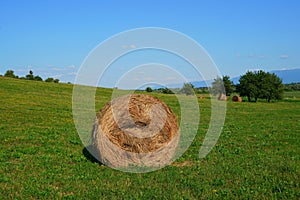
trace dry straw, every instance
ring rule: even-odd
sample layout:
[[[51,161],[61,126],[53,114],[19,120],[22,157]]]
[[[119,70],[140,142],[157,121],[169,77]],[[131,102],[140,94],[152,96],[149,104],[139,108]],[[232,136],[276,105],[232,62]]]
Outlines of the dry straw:
[[[171,109],[161,100],[152,96],[143,94],[131,94],[114,99],[105,105],[99,112],[96,117],[92,136],[94,145],[98,154],[100,155],[101,162],[115,168],[121,168],[131,166],[160,167],[168,164],[172,161],[179,138],[179,128],[177,120]]]
[[[239,96],[233,96],[232,99],[233,102],[242,102],[242,98]]]
[[[222,101],[226,101],[227,100],[227,96],[224,94],[220,94],[218,98],[218,100]]]

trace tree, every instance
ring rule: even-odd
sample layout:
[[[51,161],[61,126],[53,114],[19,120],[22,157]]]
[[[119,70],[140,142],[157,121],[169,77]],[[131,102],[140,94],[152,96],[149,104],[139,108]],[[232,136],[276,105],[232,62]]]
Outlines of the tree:
[[[190,83],[184,83],[184,84],[181,90],[180,89],[180,93],[182,93],[186,95],[194,95],[194,85]]]
[[[261,83],[261,92],[259,98],[265,98],[266,100],[266,101],[270,102],[271,99],[281,99],[283,93],[284,87],[282,83],[282,81],[278,76],[273,73],[266,73]]]
[[[219,77],[217,77],[212,84],[211,92],[213,95],[217,95],[221,96],[222,94],[226,94],[226,92],[224,86],[223,79]]]
[[[43,79],[39,76],[34,76],[34,80],[39,81],[43,81]]]
[[[168,88],[163,88],[162,91],[162,93],[167,94],[174,94],[174,92]]]
[[[4,76],[5,76],[5,77],[16,78],[16,77],[13,70],[7,70]]]
[[[152,92],[153,91],[151,87],[148,87],[144,90],[147,92]]]
[[[230,96],[231,94],[234,90],[234,86],[232,81],[231,81],[229,76],[223,76],[223,77],[222,79],[225,90],[226,96]]]
[[[32,69],[31,71],[30,69],[29,74],[26,75],[26,79],[29,80],[34,80],[34,77]]]
[[[257,84],[256,82],[257,80],[254,72],[249,71],[245,73],[247,74],[241,76],[239,80],[239,84],[237,86],[237,91],[240,95],[241,96],[247,96],[249,103],[253,97],[257,100],[258,93],[259,93]]]
[[[54,79],[49,77],[50,78],[45,79],[45,82],[54,82]]]
[[[50,77],[46,79],[45,78],[45,82],[48,82],[59,83],[59,79],[55,79]]]
[[[240,95],[241,96],[247,96],[249,103],[253,97],[255,102],[256,102],[258,98],[265,98],[269,103],[271,99],[280,99],[282,95],[283,91],[283,85],[281,80],[277,75],[267,72],[267,73],[261,70],[259,71],[252,72],[248,71],[245,75],[242,75],[239,81],[240,82],[237,86],[237,91]]]
[[[53,83],[54,82],[55,83],[59,83],[59,79],[54,79]]]

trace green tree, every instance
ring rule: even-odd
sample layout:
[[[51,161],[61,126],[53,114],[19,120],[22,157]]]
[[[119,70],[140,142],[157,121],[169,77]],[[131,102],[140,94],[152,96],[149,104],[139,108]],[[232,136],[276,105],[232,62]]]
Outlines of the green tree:
[[[29,80],[34,80],[34,77],[32,69],[31,71],[30,69],[29,74],[26,75],[26,79]]]
[[[258,98],[265,98],[269,103],[271,99],[280,99],[282,95],[283,91],[283,85],[281,80],[277,75],[267,72],[267,73],[261,70],[259,71],[252,72],[248,71],[244,76],[243,74],[239,80],[240,83],[237,86],[237,91],[240,95],[241,96],[245,96],[247,97],[249,102],[254,98],[255,103],[256,102]]]
[[[152,92],[153,91],[151,87],[148,87],[144,90],[147,92]]]
[[[34,76],[34,80],[39,81],[43,81],[43,79],[39,76]]]
[[[227,94],[226,93],[224,86],[223,79],[219,77],[217,77],[216,79],[215,77],[213,84],[212,82],[211,93],[214,95],[219,95],[219,96],[223,94]]]
[[[54,79],[53,83],[54,82],[55,83],[59,83],[59,79]]]
[[[229,76],[223,76],[223,77],[222,79],[225,90],[226,96],[230,96],[231,94],[234,90],[234,85],[232,81],[231,81]]]
[[[54,82],[54,79],[50,77],[46,79],[45,78],[45,82]]]
[[[190,83],[184,83],[183,87],[181,88],[180,93],[182,93],[186,95],[194,95],[195,94],[194,89],[194,85]]]
[[[174,92],[168,88],[163,88],[162,91],[162,93],[167,94],[174,94]]]
[[[249,102],[251,101],[251,99],[256,97],[257,100],[258,92],[259,94],[257,83],[256,77],[254,72],[249,71],[245,73],[247,74],[241,76],[239,80],[239,84],[237,86],[237,91],[240,95],[241,96],[245,96],[247,97]]]
[[[16,78],[16,77],[13,70],[7,70],[5,74],[4,75],[5,77]]]
[[[283,93],[284,87],[282,83],[282,81],[278,76],[273,73],[266,73],[261,81],[261,85],[259,98],[263,98],[267,100],[266,101],[270,102],[271,99],[281,99]]]

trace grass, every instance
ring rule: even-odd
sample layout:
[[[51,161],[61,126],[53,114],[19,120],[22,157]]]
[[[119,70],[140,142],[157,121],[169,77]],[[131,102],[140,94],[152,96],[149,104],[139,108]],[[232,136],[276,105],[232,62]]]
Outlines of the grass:
[[[0,77],[0,146],[1,150],[0,159],[0,199],[38,199],[42,198],[57,199],[66,198],[75,199],[155,199],[293,199],[299,199],[300,155],[299,143],[300,135],[300,106],[299,95],[288,101],[269,103],[262,102],[252,103],[235,103],[228,101],[226,121],[220,139],[209,155],[203,159],[198,158],[199,150],[208,127],[210,116],[210,104],[209,99],[199,100],[201,115],[201,120],[197,136],[189,149],[175,163],[160,170],[144,174],[136,174],[124,173],[93,162],[84,154],[84,148],[75,129],[72,116],[72,85],[39,82],[11,79]],[[109,99],[112,90],[98,88],[97,93],[97,109],[101,108]],[[168,104],[179,117],[180,109],[173,95],[155,94]]]

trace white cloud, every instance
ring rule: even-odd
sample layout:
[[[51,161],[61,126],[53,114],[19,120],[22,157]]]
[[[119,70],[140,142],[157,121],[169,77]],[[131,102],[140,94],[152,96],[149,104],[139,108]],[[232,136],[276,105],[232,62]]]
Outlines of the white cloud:
[[[52,77],[55,79],[57,79],[55,78],[59,79],[64,75],[61,74],[57,74]]]
[[[14,71],[18,72],[27,72],[29,70],[21,69],[18,69]]]
[[[53,78],[58,79],[62,77],[64,75],[62,74],[57,74],[53,76]]]
[[[283,59],[287,59],[289,56],[285,54],[283,54],[279,56],[281,57],[279,58]]]
[[[260,59],[265,59],[266,57],[267,56],[261,55],[257,57]]]
[[[142,80],[149,81],[156,81],[156,79],[152,77],[146,77]]]
[[[246,72],[249,71],[253,72],[262,70],[264,69],[259,68],[256,68],[252,69],[247,69]]]
[[[50,70],[56,71],[60,71],[64,70],[64,68],[54,67]]]
[[[68,73],[68,75],[75,76],[77,75],[77,72],[72,72]]]
[[[136,48],[136,45],[135,44],[132,44],[128,45],[122,45],[121,48],[124,49],[132,49]]]
[[[165,80],[176,80],[178,78],[176,77],[166,77]]]
[[[77,68],[73,65],[71,65],[66,67],[69,69],[72,69]]]

